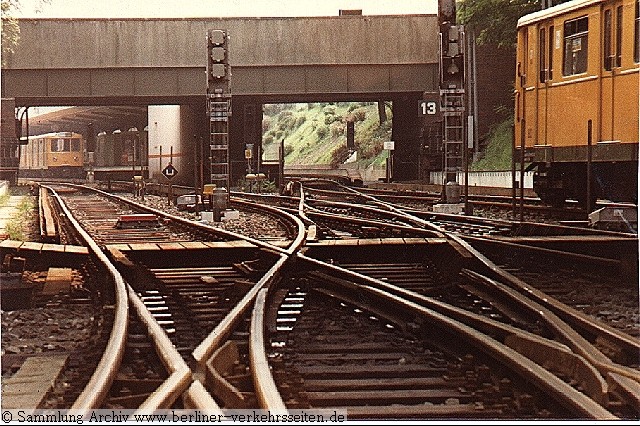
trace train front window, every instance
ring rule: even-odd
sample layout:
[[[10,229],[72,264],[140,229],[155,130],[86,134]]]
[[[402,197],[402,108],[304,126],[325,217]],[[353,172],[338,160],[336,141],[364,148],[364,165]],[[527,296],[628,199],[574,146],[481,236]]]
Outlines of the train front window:
[[[587,71],[588,49],[588,17],[581,17],[581,18],[565,21],[564,26],[564,52],[563,75],[566,76],[583,73]]]
[[[51,140],[51,152],[69,152],[70,150],[70,139],[62,138],[59,138]]]
[[[76,152],[80,151],[80,139],[71,139],[71,151]]]

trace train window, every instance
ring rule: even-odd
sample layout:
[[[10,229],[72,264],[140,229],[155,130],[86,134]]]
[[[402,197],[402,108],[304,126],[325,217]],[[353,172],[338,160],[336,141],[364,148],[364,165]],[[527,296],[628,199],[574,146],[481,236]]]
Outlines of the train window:
[[[71,151],[77,152],[80,151],[80,140],[76,138],[77,139],[71,139]]]
[[[604,56],[603,58],[604,70],[612,70],[612,51],[611,40],[612,26],[611,9],[604,10],[604,29],[603,52]]]
[[[634,62],[636,63],[640,62],[640,0],[637,0],[635,4],[635,14],[634,37]]]
[[[546,80],[546,72],[545,49],[546,44],[545,39],[545,29],[541,28],[539,31],[539,42],[538,46],[539,54],[539,78],[541,83],[544,83]]]
[[[623,13],[622,15],[623,10],[622,6],[618,6],[616,12],[616,45],[615,62],[614,66],[619,67],[621,66],[621,60],[622,54],[621,56],[622,40],[622,21]]]
[[[70,150],[70,139],[64,138],[57,138],[51,140],[51,152],[69,152]]]
[[[550,26],[549,28],[548,43],[548,61],[549,63],[548,68],[548,80],[552,80],[553,76],[553,44],[554,26]]]
[[[581,17],[581,18],[565,21],[564,26],[564,52],[563,75],[567,76],[586,72],[587,68],[588,50],[588,17]]]

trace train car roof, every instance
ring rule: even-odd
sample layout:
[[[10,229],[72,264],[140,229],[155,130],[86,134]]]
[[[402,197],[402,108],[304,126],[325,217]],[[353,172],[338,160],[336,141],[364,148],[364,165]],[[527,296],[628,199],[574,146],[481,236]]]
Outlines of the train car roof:
[[[574,0],[559,4],[550,8],[544,9],[524,16],[519,19],[517,25],[518,28],[549,18],[564,14],[591,5],[602,3],[605,0]]]
[[[82,136],[81,134],[74,132],[50,132],[52,133],[48,133],[37,135],[32,135],[28,137],[33,139],[37,138],[58,137],[58,138],[63,137],[61,138],[77,137]]]

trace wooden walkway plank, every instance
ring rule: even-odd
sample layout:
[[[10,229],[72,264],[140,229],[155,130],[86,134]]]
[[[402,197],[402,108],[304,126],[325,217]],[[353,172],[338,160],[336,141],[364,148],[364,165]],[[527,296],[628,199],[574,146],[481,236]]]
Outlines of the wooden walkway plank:
[[[64,369],[69,355],[53,355],[51,356],[39,356],[29,357],[20,368],[13,376],[3,380],[2,391],[2,409],[10,409],[35,410],[42,402],[48,393],[53,387],[56,381]]]

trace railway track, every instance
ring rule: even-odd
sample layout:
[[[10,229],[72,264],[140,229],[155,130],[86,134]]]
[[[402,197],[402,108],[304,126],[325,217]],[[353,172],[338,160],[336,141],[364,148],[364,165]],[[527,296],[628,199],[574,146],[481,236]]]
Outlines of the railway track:
[[[94,244],[107,254],[130,284],[128,298],[134,300],[139,321],[131,321],[130,332],[119,350],[119,357],[124,357],[117,378],[101,379],[106,383],[111,383],[109,395],[105,397],[105,389],[95,401],[75,405],[133,408],[183,406],[184,402],[176,399],[181,395],[191,402],[203,399],[201,382],[185,388],[191,381],[191,368],[197,369],[198,360],[191,354],[225,318],[241,305],[249,306],[257,291],[282,263],[277,253],[287,251],[276,246],[256,240],[257,246],[243,240],[236,234],[196,224],[192,225],[190,234],[188,221],[158,213],[157,219],[147,221],[151,212],[140,213],[138,205],[133,212],[131,203],[123,199],[114,200],[96,199],[93,193],[87,201],[82,195],[68,193],[63,197],[72,207],[65,210],[82,219],[83,227],[98,240]],[[164,386],[172,396],[160,401],[152,400]],[[126,223],[118,228],[124,217],[136,219],[135,225]],[[194,385],[198,390],[195,397],[185,395]],[[158,367],[153,371],[141,371],[144,365]],[[267,248],[273,250],[270,261]],[[203,400],[211,402],[211,396],[205,396]],[[140,331],[147,328],[147,337]],[[181,267],[179,260],[187,261]],[[183,392],[176,392],[176,387],[181,388]],[[140,217],[144,223],[136,223]]]
[[[94,245],[113,262],[126,285],[126,293],[136,313],[131,323],[118,378],[102,380],[112,399],[100,397],[82,406],[129,407],[142,411],[160,408],[263,408],[285,410],[331,407],[346,411],[351,418],[592,418],[596,419],[637,418],[639,412],[634,390],[638,382],[638,339],[574,312],[545,293],[524,288],[528,283],[500,267],[469,245],[472,237],[483,241],[510,237],[513,227],[476,236],[453,231],[387,203],[370,203],[370,196],[360,196],[348,203],[307,198],[304,188],[298,197],[259,196],[243,201],[234,197],[237,207],[270,210],[280,224],[291,223],[286,237],[255,238],[208,226],[143,206],[118,197],[128,207],[115,207],[108,222],[103,202],[90,201],[88,211],[99,216],[84,226],[96,228],[96,236],[109,235]],[[119,217],[154,214],[158,219],[156,225],[113,236]],[[148,375],[142,374],[142,364],[157,365]],[[156,354],[143,362],[133,355]],[[72,209],[80,217],[80,203]],[[371,370],[384,377],[371,377]]]
[[[349,419],[419,418],[423,419],[452,418],[494,419],[505,418],[560,418],[569,413],[539,391],[535,391],[518,377],[471,347],[462,348],[443,334],[436,339],[437,326],[412,324],[383,309],[367,309],[362,302],[349,302],[354,296],[343,298],[337,290],[325,288],[321,280],[292,281],[296,287],[287,292],[277,314],[276,324],[288,324],[283,320],[292,319],[288,306],[292,300],[304,305],[297,316],[294,327],[278,326],[269,334],[272,345],[270,358],[276,380],[288,408],[328,408],[345,410]]]

